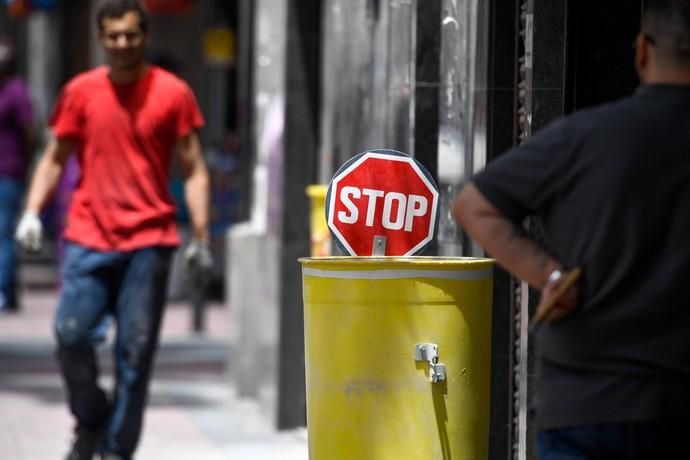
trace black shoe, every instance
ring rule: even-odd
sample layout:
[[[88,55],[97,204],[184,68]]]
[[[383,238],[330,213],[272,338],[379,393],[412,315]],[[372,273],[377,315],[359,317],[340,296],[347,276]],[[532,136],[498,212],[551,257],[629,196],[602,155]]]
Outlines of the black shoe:
[[[15,295],[10,295],[8,299],[4,294],[0,294],[0,313],[18,313],[19,309]]]
[[[7,303],[6,308],[11,311],[15,313],[19,311],[21,309],[20,308],[16,293],[14,291],[8,296],[7,301]]]
[[[65,460],[92,460],[100,444],[102,434],[101,432],[85,428],[77,428],[75,434],[75,438],[73,442],[72,447]]]

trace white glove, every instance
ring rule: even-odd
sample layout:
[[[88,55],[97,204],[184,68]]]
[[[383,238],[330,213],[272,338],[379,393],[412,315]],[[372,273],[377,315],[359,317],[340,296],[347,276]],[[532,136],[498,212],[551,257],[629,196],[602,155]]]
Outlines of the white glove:
[[[187,269],[191,271],[193,275],[198,281],[205,282],[209,282],[213,269],[213,258],[207,241],[197,239],[193,239],[184,250],[183,257]]]
[[[17,226],[15,234],[15,239],[24,250],[31,252],[36,252],[40,251],[42,246],[43,228],[40,218],[37,213],[30,211],[26,211],[21,218]]]

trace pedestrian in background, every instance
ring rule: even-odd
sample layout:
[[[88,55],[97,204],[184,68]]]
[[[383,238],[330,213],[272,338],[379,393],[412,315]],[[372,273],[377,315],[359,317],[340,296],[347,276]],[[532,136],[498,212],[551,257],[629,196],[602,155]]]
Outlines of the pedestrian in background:
[[[0,312],[13,311],[18,310],[18,301],[16,281],[17,260],[13,234],[14,227],[24,193],[27,170],[31,162],[32,154],[32,107],[29,92],[25,84],[16,74],[16,60],[15,51],[8,38],[0,39]]]
[[[106,1],[97,12],[99,40],[106,52],[108,64],[76,76],[64,86],[50,121],[53,134],[36,169],[22,219],[17,227],[16,239],[27,250],[40,250],[42,227],[38,214],[57,184],[70,153],[76,152],[82,174],[72,196],[65,233],[66,250],[62,276],[62,292],[55,319],[57,355],[66,387],[70,410],[76,419],[75,440],[66,459],[73,460],[91,459],[98,451],[104,459],[131,459],[140,437],[151,371],[166,300],[166,287],[172,251],[180,243],[175,224],[175,210],[168,187],[168,172],[173,151],[178,151],[185,175],[186,196],[194,238],[184,252],[188,265],[207,273],[213,264],[208,246],[208,220],[209,180],[197,133],[204,121],[191,89],[179,78],[144,61],[144,52],[149,39],[146,14],[136,0]],[[94,348],[102,334],[99,328],[105,316],[112,315],[116,328],[114,349],[116,374],[112,398],[98,384],[99,370]]]
[[[642,85],[633,96],[602,106],[574,113],[550,124],[526,143],[500,156],[465,187],[454,204],[453,213],[471,237],[508,270],[542,292],[542,306],[554,299],[565,277],[574,267],[582,267],[581,281],[566,292],[536,334],[537,362],[536,397],[537,447],[541,460],[688,459],[687,434],[690,430],[690,291],[687,280],[690,268],[690,0],[646,0],[641,30],[635,41],[637,69]],[[540,216],[544,229],[544,245],[537,244],[523,233],[520,224],[529,213]]]

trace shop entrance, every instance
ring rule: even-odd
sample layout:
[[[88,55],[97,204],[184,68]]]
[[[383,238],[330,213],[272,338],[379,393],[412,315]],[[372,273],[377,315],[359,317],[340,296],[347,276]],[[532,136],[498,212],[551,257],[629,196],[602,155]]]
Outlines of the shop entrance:
[[[565,108],[567,112],[612,101],[633,93],[638,84],[638,79],[635,71],[633,41],[639,29],[642,7],[642,2],[604,2],[593,0],[579,0],[568,3],[567,26],[567,43],[565,97]]]

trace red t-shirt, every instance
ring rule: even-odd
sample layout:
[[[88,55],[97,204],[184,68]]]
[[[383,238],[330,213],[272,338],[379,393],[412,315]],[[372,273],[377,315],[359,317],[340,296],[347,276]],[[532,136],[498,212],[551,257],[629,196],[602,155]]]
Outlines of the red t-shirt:
[[[81,74],[73,79],[64,87],[50,120],[50,124],[57,138],[68,138],[77,141],[77,152],[82,174],[73,194],[65,232],[66,239],[94,249],[124,251],[157,245],[176,246],[179,242],[175,221],[175,207],[169,189],[169,167],[176,141],[203,126],[204,121],[193,93],[186,83],[160,68],[150,67],[141,79],[129,85],[115,85],[109,80],[107,67],[103,66]]]

